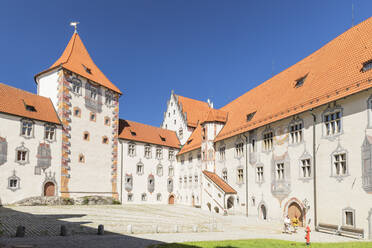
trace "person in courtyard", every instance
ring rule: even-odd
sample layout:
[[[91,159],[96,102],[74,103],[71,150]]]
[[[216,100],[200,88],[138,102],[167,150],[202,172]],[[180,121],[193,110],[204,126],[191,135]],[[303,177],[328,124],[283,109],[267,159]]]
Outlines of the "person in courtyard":
[[[292,222],[293,232],[296,233],[297,233],[297,229],[299,224],[299,220],[296,214],[292,219],[291,222]]]
[[[289,217],[287,214],[284,220],[284,232],[287,233],[291,233],[290,230],[290,226],[291,222]]]
[[[310,227],[310,223],[311,219],[310,218],[307,226],[306,226],[305,230],[306,236],[305,234],[306,244],[308,247],[310,244],[310,231],[311,233]]]

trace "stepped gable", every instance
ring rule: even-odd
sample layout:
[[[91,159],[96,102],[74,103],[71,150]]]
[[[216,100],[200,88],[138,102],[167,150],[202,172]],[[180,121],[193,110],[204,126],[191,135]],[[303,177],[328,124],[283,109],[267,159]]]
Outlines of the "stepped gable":
[[[194,128],[197,127],[198,122],[202,119],[205,112],[209,111],[210,108],[207,102],[205,102],[193,99],[178,95],[174,95],[176,96],[178,100],[178,104],[182,106],[182,113],[186,115],[187,125]]]
[[[132,121],[120,119],[119,122],[119,139],[123,139],[141,142],[170,147],[176,148],[180,149],[180,143],[176,134],[176,132],[148,125]]]
[[[35,120],[62,125],[55,110],[53,104],[49,98],[44,97],[16,88],[0,83],[0,112],[12,115],[29,118]]]
[[[220,109],[229,113],[229,118],[226,124],[215,140],[216,141],[228,138],[233,136],[268,124],[276,121],[311,109],[328,103],[367,89],[372,86],[372,70],[363,71],[363,65],[367,62],[372,60],[372,17],[353,27],[307,57],[253,89]],[[247,121],[247,115],[256,112],[251,120]]]
[[[236,190],[235,190],[221,178],[216,174],[215,173],[204,170],[203,173],[206,177],[207,177],[213,182],[222,190],[227,194],[237,194]]]
[[[46,72],[54,69],[60,67],[75,73],[88,79],[100,85],[112,90],[117,93],[122,94],[120,90],[109,80],[95,64],[91,58],[79,35],[75,32],[71,38],[67,46],[59,59],[48,69],[36,75],[35,78],[42,74]]]

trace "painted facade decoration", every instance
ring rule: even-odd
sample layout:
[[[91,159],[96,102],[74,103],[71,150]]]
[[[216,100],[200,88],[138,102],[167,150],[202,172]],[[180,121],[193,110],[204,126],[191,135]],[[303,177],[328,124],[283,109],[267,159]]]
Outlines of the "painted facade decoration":
[[[0,165],[2,165],[7,162],[8,146],[8,144],[6,138],[0,137]]]
[[[372,193],[372,137],[370,136],[366,136],[363,143],[362,148],[362,185],[364,190],[369,193]]]
[[[40,175],[42,170],[43,171],[44,171],[51,166],[51,159],[52,161],[50,145],[46,143],[40,143],[38,148],[37,157],[37,165],[35,168],[35,173],[36,175]]]

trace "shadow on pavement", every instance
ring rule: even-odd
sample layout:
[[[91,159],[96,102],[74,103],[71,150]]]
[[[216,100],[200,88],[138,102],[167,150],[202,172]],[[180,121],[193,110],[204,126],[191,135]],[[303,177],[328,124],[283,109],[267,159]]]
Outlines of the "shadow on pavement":
[[[97,235],[97,229],[83,225],[93,222],[69,222],[68,219],[84,217],[84,214],[44,215],[32,214],[18,211],[5,207],[0,207],[0,248],[7,247],[25,247],[45,248],[56,247],[93,247],[97,248],[104,247],[119,247],[132,248],[147,247],[151,245],[155,248],[157,244],[165,244],[164,242],[148,239],[138,238],[133,236],[105,231],[103,235]],[[25,227],[25,237],[15,237],[17,226],[21,225]],[[171,247],[191,248],[196,246],[183,245],[173,244]],[[67,232],[67,236],[61,236],[61,226],[66,226]]]

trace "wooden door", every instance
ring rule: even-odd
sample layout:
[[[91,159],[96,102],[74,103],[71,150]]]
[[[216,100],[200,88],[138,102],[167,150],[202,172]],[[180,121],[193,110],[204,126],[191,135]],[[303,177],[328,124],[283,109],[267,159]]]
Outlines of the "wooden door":
[[[194,208],[195,204],[195,198],[196,197],[192,196],[192,205]]]
[[[303,215],[300,206],[296,203],[294,202],[290,204],[288,208],[288,215],[291,221],[293,219],[291,218],[297,217],[299,221],[299,226],[303,227]]]
[[[267,219],[267,215],[266,208],[264,204],[262,204],[260,208],[261,210],[261,217],[264,221],[265,220]]]
[[[174,195],[170,195],[168,200],[168,204],[173,205],[174,203]]]
[[[55,187],[54,183],[50,182],[47,182],[44,186],[44,196],[55,196]]]

